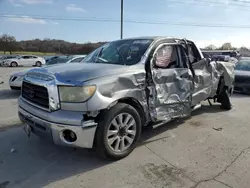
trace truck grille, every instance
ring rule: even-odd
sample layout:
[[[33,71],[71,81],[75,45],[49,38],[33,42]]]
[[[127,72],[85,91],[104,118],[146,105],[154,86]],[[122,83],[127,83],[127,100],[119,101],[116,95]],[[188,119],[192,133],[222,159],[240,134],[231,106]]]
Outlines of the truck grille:
[[[49,107],[49,99],[48,92],[46,87],[36,85],[29,83],[23,81],[22,88],[22,97],[27,100],[37,105],[48,109]]]

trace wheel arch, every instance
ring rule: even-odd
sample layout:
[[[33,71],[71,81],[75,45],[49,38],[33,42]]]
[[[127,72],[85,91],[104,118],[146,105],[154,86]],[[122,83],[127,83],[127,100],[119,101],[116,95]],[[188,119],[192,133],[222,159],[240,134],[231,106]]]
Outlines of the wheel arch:
[[[136,111],[140,114],[138,115],[142,118],[140,119],[141,121],[141,126],[143,127],[147,121],[147,116],[145,114],[143,107],[140,103],[139,101],[132,97],[124,97],[126,98],[122,98],[117,100],[110,104],[108,108],[101,110],[99,114],[96,117],[96,121],[100,121],[101,112],[102,113],[106,113],[104,112],[111,108],[115,106],[115,105],[119,103],[123,103],[131,106],[136,109]],[[97,129],[95,135],[95,136],[93,144],[93,148],[96,148],[96,139]],[[97,128],[98,130],[98,127]]]

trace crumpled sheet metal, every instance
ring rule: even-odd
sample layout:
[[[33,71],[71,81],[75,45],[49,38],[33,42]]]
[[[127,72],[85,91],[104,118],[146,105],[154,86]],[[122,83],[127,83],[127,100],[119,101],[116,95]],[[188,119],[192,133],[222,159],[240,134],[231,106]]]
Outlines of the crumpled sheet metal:
[[[135,101],[138,101],[143,109],[144,113],[146,116],[146,122],[149,118],[149,113],[147,99],[145,90],[146,80],[146,74],[144,69],[144,65],[139,65],[141,66],[136,67],[132,70],[125,72],[117,77],[115,74],[113,77],[109,76],[110,77],[104,77],[98,80],[98,83],[96,80],[90,81],[85,84],[97,84],[97,90],[94,96],[88,102],[88,111],[94,111],[98,110],[107,109],[111,107],[117,103],[117,100],[129,98],[135,99]],[[133,67],[129,68],[132,69]]]
[[[216,94],[219,82],[221,76],[223,76],[225,81],[225,85],[231,88],[234,80],[234,73],[235,61],[224,62],[220,61],[213,61],[209,63],[205,63],[201,61],[202,62],[195,63],[193,66],[196,75],[194,81],[194,88],[192,102],[192,106],[193,106],[208,98],[213,98]]]
[[[192,93],[192,106],[194,106],[204,100],[209,96],[212,91],[213,84],[212,81],[212,67],[205,59],[198,62],[197,62],[192,65],[195,72],[194,83],[194,87]]]
[[[191,106],[194,106],[207,99],[207,98],[214,97],[216,94],[220,77],[224,75],[225,85],[231,87],[233,83],[234,79],[234,72],[235,62],[209,62],[211,63],[201,61],[194,65],[195,73],[196,75],[193,81],[188,79],[187,75],[191,75],[188,69],[153,69],[153,79],[156,86],[150,88],[152,98],[150,103],[149,103],[151,111],[151,117],[157,117],[157,120],[171,120],[172,118],[189,116],[191,113]],[[152,108],[155,106],[157,108]]]
[[[117,102],[120,98],[133,98],[140,103],[146,115],[146,120],[150,119],[154,121],[161,120],[167,121],[177,117],[183,117],[191,115],[191,106],[195,105],[208,98],[209,97],[215,97],[220,76],[224,76],[226,85],[230,87],[232,85],[234,76],[234,68],[235,64],[227,62],[213,62],[205,64],[197,65],[195,73],[196,71],[197,77],[193,80],[187,80],[193,76],[189,69],[152,69],[152,77],[155,85],[147,86],[146,79],[146,74],[143,65],[132,67],[127,71],[117,77],[118,76],[102,78],[97,82],[92,82],[94,84],[98,83],[96,93],[88,103],[88,111],[94,111],[108,108]],[[149,93],[147,97],[145,89],[147,89]],[[92,83],[90,80],[88,84]]]
[[[188,69],[153,69],[153,79],[156,87],[151,87],[152,97],[153,95],[152,101],[157,101],[152,105],[155,106],[154,113],[158,120],[171,120],[172,118],[189,116],[191,112],[190,107],[191,103],[191,99],[192,81],[187,79],[183,79],[183,77],[187,78],[191,75]]]
[[[226,87],[227,85],[230,89],[232,87],[234,80],[235,75],[234,71],[237,61],[231,61],[227,62],[219,61],[214,61],[209,64],[212,66],[212,91],[209,96],[210,97],[212,97],[216,95],[216,92],[217,90],[220,77],[222,76],[224,77],[225,85]]]

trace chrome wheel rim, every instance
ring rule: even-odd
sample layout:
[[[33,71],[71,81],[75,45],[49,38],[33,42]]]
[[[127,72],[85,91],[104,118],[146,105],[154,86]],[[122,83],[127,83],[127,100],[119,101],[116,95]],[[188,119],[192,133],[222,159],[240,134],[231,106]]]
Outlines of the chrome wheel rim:
[[[126,150],[131,146],[135,139],[136,133],[136,122],[133,116],[128,113],[121,113],[114,117],[108,127],[107,131],[107,135],[106,137],[108,145],[111,150],[115,152],[122,152]]]

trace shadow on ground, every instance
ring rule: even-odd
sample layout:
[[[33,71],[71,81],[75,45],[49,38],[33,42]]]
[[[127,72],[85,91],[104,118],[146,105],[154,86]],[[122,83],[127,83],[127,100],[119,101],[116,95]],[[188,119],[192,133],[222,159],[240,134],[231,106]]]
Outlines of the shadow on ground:
[[[16,99],[20,96],[21,92],[17,90],[16,92],[16,90],[6,89],[0,89],[0,100],[12,99]]]
[[[110,164],[110,161],[106,161],[98,157],[94,151],[81,149],[76,149],[56,146],[33,135],[29,140],[22,129],[23,128],[14,128],[0,132],[0,140],[4,140],[4,142],[0,142],[0,188],[17,187],[19,188],[24,187],[29,187],[36,188],[45,186],[58,181],[85,173],[102,167]],[[178,119],[160,126],[156,125],[147,127],[143,131],[138,147],[145,145],[149,143],[164,139],[156,137],[158,135],[182,125],[185,120]],[[203,106],[194,113],[193,112],[193,117],[202,113],[215,113],[221,111],[219,104],[212,106]]]

